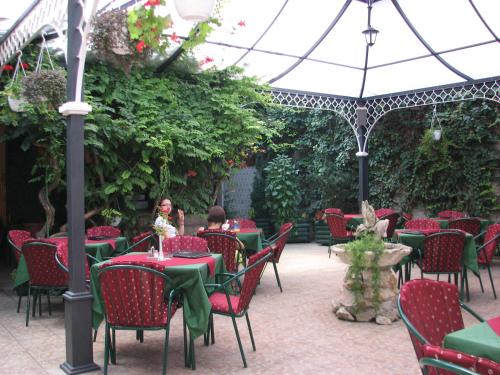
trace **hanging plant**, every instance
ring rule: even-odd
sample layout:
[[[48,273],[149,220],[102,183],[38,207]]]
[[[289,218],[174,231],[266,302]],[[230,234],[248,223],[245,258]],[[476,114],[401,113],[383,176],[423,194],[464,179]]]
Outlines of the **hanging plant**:
[[[67,95],[67,82],[65,72],[59,68],[54,70],[43,70],[30,73],[22,79],[22,95],[28,102],[33,104],[46,103],[53,109],[58,108],[61,104],[65,102]]]

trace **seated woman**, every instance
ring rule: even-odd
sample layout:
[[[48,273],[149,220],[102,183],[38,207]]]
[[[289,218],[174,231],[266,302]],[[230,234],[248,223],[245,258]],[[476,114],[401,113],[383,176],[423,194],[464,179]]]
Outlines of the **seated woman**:
[[[208,211],[207,223],[207,227],[200,227],[197,232],[207,229],[224,229],[222,227],[226,221],[226,214],[224,209],[220,206],[212,206]]]
[[[167,238],[171,237],[175,237],[177,235],[184,235],[184,213],[182,209],[178,209],[178,218],[179,230],[169,223],[167,225]],[[158,209],[159,216],[163,217],[163,218],[168,220],[168,217],[172,210],[172,204],[170,198],[163,198],[160,202]],[[155,224],[159,219],[157,218],[155,222]]]

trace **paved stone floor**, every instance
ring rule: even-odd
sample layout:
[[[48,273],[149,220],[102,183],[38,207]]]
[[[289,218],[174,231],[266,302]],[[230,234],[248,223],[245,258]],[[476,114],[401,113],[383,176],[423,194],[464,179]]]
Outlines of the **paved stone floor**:
[[[216,344],[205,348],[201,338],[196,340],[197,374],[344,374],[401,374],[416,375],[420,373],[407,331],[400,320],[390,326],[379,326],[373,323],[353,323],[338,320],[332,312],[331,301],[339,292],[345,268],[335,257],[328,258],[327,247],[311,244],[288,244],[285,249],[279,268],[284,291],[280,293],[271,267],[267,268],[251,304],[250,315],[258,350],[253,353],[244,318],[238,321],[249,367],[244,370],[230,319],[215,316]],[[53,315],[49,317],[45,302],[43,316],[30,319],[30,327],[25,327],[24,315],[25,309],[24,298],[20,315],[16,313],[17,298],[13,295],[9,270],[1,269],[0,274],[0,374],[63,374],[58,365],[65,361],[64,310],[61,298],[55,299]],[[146,332],[144,344],[137,343],[134,332],[117,332],[117,365],[109,365],[109,374],[161,374],[164,335],[159,332]],[[469,305],[486,318],[500,315],[500,302],[493,298],[486,272],[482,271],[486,294],[481,293],[476,277],[471,277],[471,301]],[[172,320],[168,374],[190,374],[194,372],[183,367],[182,320],[180,313]],[[94,349],[94,360],[99,366],[103,365],[103,332],[101,328]],[[500,293],[500,261],[492,269]],[[474,319],[465,315],[466,325],[474,323]]]

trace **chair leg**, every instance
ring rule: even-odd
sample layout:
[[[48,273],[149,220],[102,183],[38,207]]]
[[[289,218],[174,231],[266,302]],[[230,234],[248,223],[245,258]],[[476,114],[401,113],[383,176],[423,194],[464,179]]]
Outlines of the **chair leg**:
[[[328,250],[329,258],[331,258],[331,247],[332,246],[328,245]]]
[[[282,287],[281,285],[279,276],[276,263],[273,258],[273,261],[272,261],[275,274],[278,285],[280,289],[280,292],[282,292]]]
[[[97,336],[97,334],[98,330],[96,329],[94,329],[93,342],[96,342]]]
[[[21,312],[20,311],[20,307],[21,303],[22,295],[19,295],[17,309],[17,313]]]
[[[189,357],[191,365],[191,369],[194,370],[196,370],[195,350],[194,343],[194,339],[191,333],[189,335]]]
[[[51,305],[50,297],[50,293],[48,290],[47,294],[47,298],[48,306],[49,315],[50,317],[52,312]]]
[[[109,334],[109,326],[107,322],[106,321],[105,332],[105,336],[104,343],[105,341],[104,356],[104,370],[103,368],[104,375],[107,375],[107,371],[109,359],[109,355],[110,347],[109,343],[110,339]]]
[[[245,368],[247,368],[247,364],[243,349],[239,333],[235,317],[233,316],[231,316],[238,344],[239,348],[243,363]]]
[[[497,299],[497,297],[494,285],[492,276],[490,266],[488,263],[487,267],[489,275],[490,281],[491,283],[494,296],[494,299]]]
[[[480,273],[480,271],[476,276],[478,277],[482,293],[484,293],[484,289],[481,276]]]
[[[256,347],[250,322],[248,314],[248,312],[245,312],[245,315],[248,328],[250,337],[251,338],[252,348],[253,346],[253,351],[256,351]]]
[[[111,330],[112,343],[111,358],[111,363],[116,365],[116,354],[117,350],[116,345],[116,337],[115,330],[113,327]]]
[[[464,277],[466,291],[466,295],[467,301],[470,301],[470,294],[468,280],[468,275],[467,270],[464,266],[464,273],[463,277]]]
[[[214,322],[213,313],[211,313],[210,316],[210,325],[211,337],[211,341],[212,345],[215,344],[214,324]]]
[[[168,355],[169,337],[170,323],[169,323],[166,328],[165,341],[164,345],[163,362],[163,375],[166,375],[166,372],[168,364]]]
[[[27,303],[26,316],[26,327],[28,327],[29,322],[30,310],[31,292],[31,286],[29,286],[28,289]]]
[[[43,315],[42,314],[42,293],[39,293],[38,298],[38,302],[39,316]]]

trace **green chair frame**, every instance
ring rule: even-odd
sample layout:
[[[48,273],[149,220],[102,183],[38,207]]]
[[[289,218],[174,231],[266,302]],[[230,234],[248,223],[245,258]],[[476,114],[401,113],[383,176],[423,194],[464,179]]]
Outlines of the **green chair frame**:
[[[240,280],[247,272],[256,267],[263,262],[267,262],[272,256],[274,252],[270,252],[250,266],[242,270],[235,274],[229,273],[220,273],[215,275],[216,280],[215,284],[205,284],[205,287],[209,296],[217,291],[223,291],[226,296],[229,308],[229,313],[215,312],[215,314],[231,317],[242,360],[245,368],[248,367],[247,364],[244,352],[236,321],[236,319],[245,316],[248,329],[252,345],[253,351],[256,351],[256,346],[248,314],[248,307],[237,314],[234,312],[230,297],[233,285],[236,283],[238,287],[238,291],[240,291],[242,286]],[[211,341],[213,345],[215,342],[213,316],[214,312],[211,310],[209,322],[209,328],[205,337],[205,345],[208,345],[211,335]]]
[[[479,375],[478,373],[471,370],[443,360],[427,357],[422,357],[419,361],[420,366],[424,374],[424,375],[428,375],[428,367],[432,367],[438,369],[442,369],[449,372],[460,375]]]
[[[168,363],[168,347],[172,306],[174,302],[180,300],[180,294],[178,290],[172,287],[167,287],[173,285],[172,280],[162,272],[147,267],[135,265],[113,265],[100,268],[98,274],[99,283],[102,275],[107,272],[115,270],[132,269],[151,273],[164,279],[166,284],[164,290],[165,298],[168,291],[167,324],[164,326],[142,327],[122,326],[111,325],[108,321],[106,310],[106,304],[104,304],[104,313],[106,321],[105,328],[105,338],[104,367],[103,371],[105,375],[107,374],[107,370],[110,359],[112,364],[116,364],[116,339],[115,330],[133,330],[137,332],[137,337],[142,339],[144,330],[166,330],[165,336],[163,360],[163,367],[162,374],[165,375]],[[184,347],[186,347],[186,336],[184,336]]]

